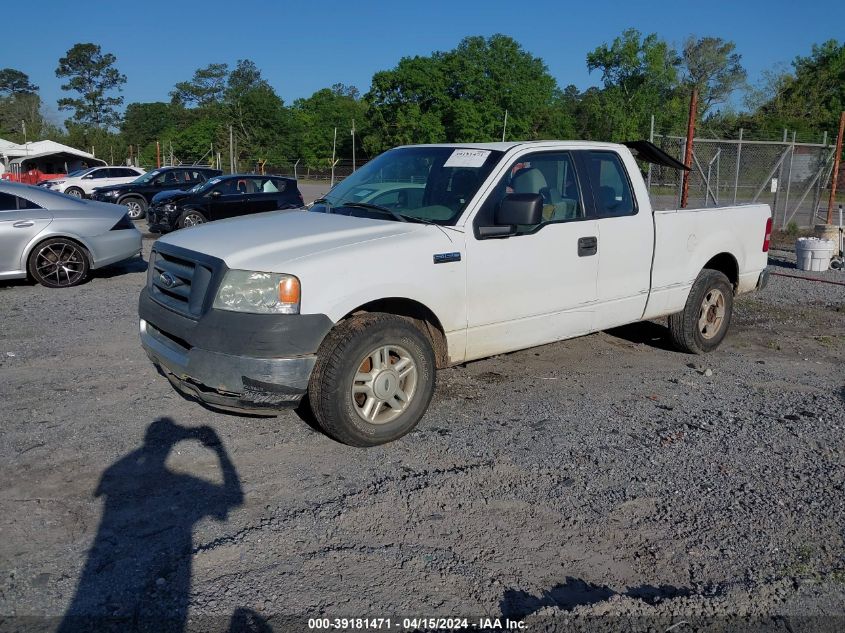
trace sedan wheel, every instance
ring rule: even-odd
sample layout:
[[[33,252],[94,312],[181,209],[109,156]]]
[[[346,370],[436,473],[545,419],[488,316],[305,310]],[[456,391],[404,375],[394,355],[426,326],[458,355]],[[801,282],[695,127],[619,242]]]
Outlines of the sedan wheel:
[[[56,238],[44,242],[35,248],[29,258],[29,272],[35,280],[46,287],[55,288],[70,287],[78,284],[84,280],[89,270],[89,263],[87,254],[81,246],[73,241],[62,238]]]
[[[85,195],[81,189],[75,187],[71,187],[64,192],[68,195],[77,198],[81,198]]]
[[[204,215],[196,211],[187,211],[181,215],[178,224],[179,228],[185,228],[195,226],[208,222]]]

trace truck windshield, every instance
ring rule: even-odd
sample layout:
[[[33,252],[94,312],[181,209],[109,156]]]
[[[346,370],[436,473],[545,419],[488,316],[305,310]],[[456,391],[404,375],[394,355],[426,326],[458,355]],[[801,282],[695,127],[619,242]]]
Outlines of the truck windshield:
[[[383,153],[343,180],[311,208],[312,212],[326,212],[391,220],[401,219],[418,220],[445,225],[454,224],[502,156],[502,151],[482,149],[429,146],[395,148]],[[380,214],[378,207],[391,212]]]

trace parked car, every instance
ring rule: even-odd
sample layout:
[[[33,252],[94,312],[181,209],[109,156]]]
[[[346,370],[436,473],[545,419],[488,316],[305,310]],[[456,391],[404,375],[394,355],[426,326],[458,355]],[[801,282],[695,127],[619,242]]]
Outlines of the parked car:
[[[350,201],[371,203],[400,210],[416,209],[421,206],[425,188],[424,183],[404,182],[391,182],[369,183],[351,189],[346,196]]]
[[[205,223],[210,221],[276,210],[299,208],[305,204],[294,179],[272,176],[251,175],[217,176],[186,191],[165,191],[155,195],[147,214],[148,225],[152,231],[165,232]]]
[[[121,166],[106,166],[104,167],[96,167],[71,173],[63,178],[41,181],[38,185],[52,190],[80,198],[90,197],[96,188],[122,184],[132,182],[146,172],[140,168]]]
[[[80,199],[40,187],[15,183],[0,182],[0,279],[31,278],[45,286],[53,288],[68,287],[81,283],[92,270],[138,255],[141,249],[141,235],[122,208]]]
[[[131,219],[136,220],[145,217],[147,209],[155,194],[165,190],[185,190],[205,182],[210,178],[222,174],[221,170],[200,166],[181,166],[177,167],[165,167],[153,170],[131,182],[120,185],[98,188],[92,197],[94,200],[119,204],[126,206]]]
[[[377,157],[337,185],[309,211],[269,214],[203,226],[159,239],[152,249],[148,280],[139,301],[141,342],[149,357],[176,388],[218,409],[265,411],[298,402],[306,394],[317,421],[328,434],[350,445],[369,446],[393,440],[415,428],[434,393],[435,369],[565,339],[642,320],[668,316],[669,338],[682,351],[699,354],[717,349],[729,329],[734,297],[766,286],[771,217],[768,205],[654,211],[632,151],[625,145],[590,142],[540,141],[536,142],[411,146],[393,149]],[[402,210],[350,199],[350,191],[381,182],[385,174],[403,174],[426,186],[417,207]],[[682,165],[648,143],[631,144],[639,159],[682,169]]]

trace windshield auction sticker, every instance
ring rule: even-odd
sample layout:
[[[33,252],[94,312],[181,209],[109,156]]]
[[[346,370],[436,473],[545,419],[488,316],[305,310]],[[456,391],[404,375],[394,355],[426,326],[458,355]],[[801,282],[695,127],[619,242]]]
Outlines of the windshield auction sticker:
[[[444,167],[455,167],[476,168],[482,166],[491,152],[488,150],[466,149],[456,149],[450,156],[444,164]]]

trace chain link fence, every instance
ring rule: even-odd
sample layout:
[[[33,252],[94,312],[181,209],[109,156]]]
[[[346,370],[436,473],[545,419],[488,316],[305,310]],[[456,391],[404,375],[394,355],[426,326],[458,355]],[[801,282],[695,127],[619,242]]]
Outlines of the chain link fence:
[[[772,209],[775,227],[783,229],[793,223],[799,227],[809,227],[826,220],[831,171],[833,167],[834,148],[828,144],[798,143],[791,141],[759,141],[743,140],[741,134],[738,139],[694,139],[692,166],[688,195],[688,208],[755,203],[769,204]],[[671,209],[680,207],[682,173],[676,170],[658,166],[650,166],[647,178],[652,203],[656,209]],[[654,135],[653,142],[670,155],[684,162],[686,138],[681,136]]]

